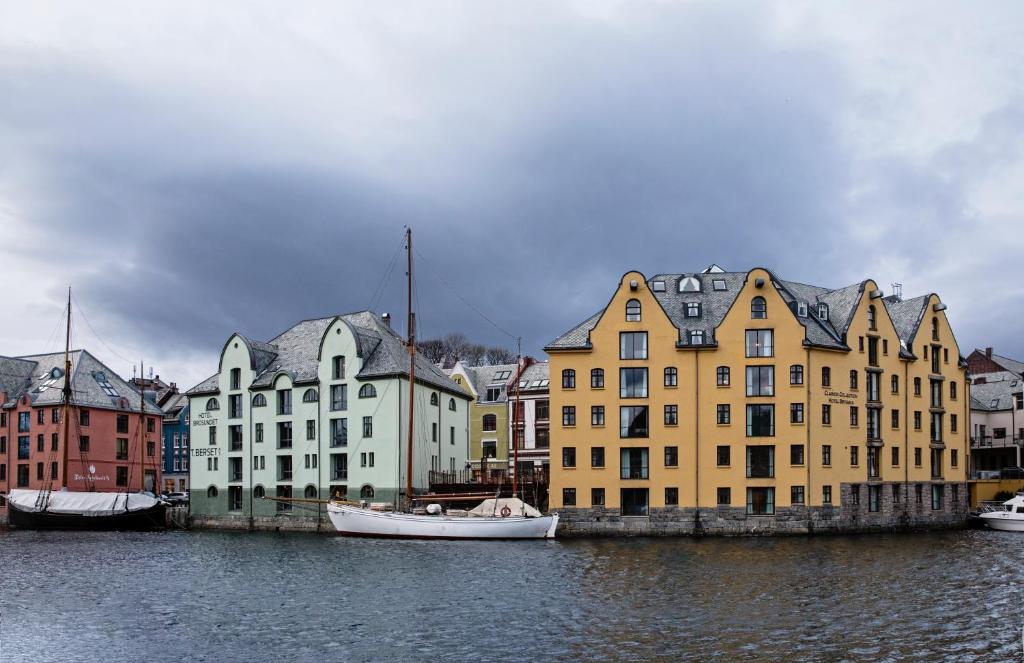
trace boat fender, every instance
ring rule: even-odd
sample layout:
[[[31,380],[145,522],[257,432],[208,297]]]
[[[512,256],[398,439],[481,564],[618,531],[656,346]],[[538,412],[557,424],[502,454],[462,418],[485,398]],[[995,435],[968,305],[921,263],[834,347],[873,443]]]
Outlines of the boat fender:
[[[510,516],[512,512],[510,508],[506,505],[501,510],[501,516],[506,518]]]
[[[433,503],[435,504],[429,504],[426,508],[427,514],[432,515],[440,515],[442,512],[442,508],[440,504]]]

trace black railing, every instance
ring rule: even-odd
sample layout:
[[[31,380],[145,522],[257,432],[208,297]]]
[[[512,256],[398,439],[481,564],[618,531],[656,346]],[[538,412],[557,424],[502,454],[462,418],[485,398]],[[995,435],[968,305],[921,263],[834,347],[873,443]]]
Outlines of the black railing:
[[[637,466],[621,467],[620,479],[648,479],[649,475],[648,466],[644,465]]]

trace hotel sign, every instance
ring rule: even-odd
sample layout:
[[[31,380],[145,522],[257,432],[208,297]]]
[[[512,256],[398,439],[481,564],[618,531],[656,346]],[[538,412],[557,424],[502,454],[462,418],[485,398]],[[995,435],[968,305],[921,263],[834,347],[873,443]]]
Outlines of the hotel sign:
[[[848,405],[852,405],[856,404],[856,394],[826,389],[824,394],[829,404]]]
[[[217,423],[217,419],[212,416],[209,412],[202,412],[192,418],[192,425],[197,426],[215,426]]]

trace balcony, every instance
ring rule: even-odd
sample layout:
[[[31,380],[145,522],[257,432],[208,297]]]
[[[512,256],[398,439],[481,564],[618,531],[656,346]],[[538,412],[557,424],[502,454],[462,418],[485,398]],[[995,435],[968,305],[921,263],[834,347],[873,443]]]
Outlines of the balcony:
[[[620,478],[624,480],[641,480],[649,478],[649,469],[647,465],[631,466],[621,468]]]
[[[335,469],[337,470],[332,471],[331,480],[334,481],[348,481],[348,474],[347,469],[341,470]]]
[[[996,438],[987,434],[986,436],[971,436],[971,448],[1007,448],[1021,446],[1024,442],[1024,438],[1016,437],[1008,437]]]
[[[243,450],[243,444],[241,439],[236,440],[231,440],[229,447],[229,452],[238,452]]]

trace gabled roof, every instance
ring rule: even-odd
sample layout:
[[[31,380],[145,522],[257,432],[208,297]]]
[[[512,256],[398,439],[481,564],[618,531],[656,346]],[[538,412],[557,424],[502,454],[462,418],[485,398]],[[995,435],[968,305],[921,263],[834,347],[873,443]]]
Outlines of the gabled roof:
[[[885,297],[883,300],[903,345],[906,352],[911,356],[916,356],[913,351],[913,343],[921,323],[924,317],[930,295],[925,295],[900,301]]]
[[[487,388],[497,386],[506,387],[513,378],[518,366],[514,364],[506,364],[483,366],[463,366],[464,371],[472,383],[472,387],[479,399],[483,399]],[[505,371],[509,371],[510,376],[499,380],[496,376]],[[507,400],[507,391],[503,389],[501,397],[497,402],[503,402]]]
[[[403,340],[378,316],[369,310],[301,321],[265,343],[242,337],[249,344],[250,356],[254,358],[256,373],[251,389],[272,388],[274,379],[281,373],[289,375],[294,384],[317,384],[322,340],[327,330],[334,321],[339,319],[352,330],[357,346],[357,353],[362,360],[362,366],[355,378],[362,380],[409,374],[409,359]],[[416,353],[416,377],[418,381],[464,397],[466,393],[437,367]],[[188,390],[187,394],[193,396],[219,393],[217,373]]]
[[[994,363],[1000,366],[1007,371],[1014,373],[1019,376],[1024,374],[1024,363],[1004,356],[998,355],[994,353],[990,356],[986,355],[984,350],[976,349],[972,352],[978,353],[986,357]]]
[[[518,384],[526,386],[521,386],[521,393],[538,392],[545,392],[549,391],[550,370],[550,364],[546,360],[533,363],[523,370]],[[520,389],[518,385],[514,384],[509,388],[514,392]],[[513,375],[513,382],[516,377]]]
[[[1015,404],[1013,394],[1020,393],[1024,390],[1024,381],[1018,375],[1007,374],[1014,378],[971,385],[971,410],[998,411],[1011,410]]]
[[[86,350],[74,350],[69,355],[72,364],[71,379],[74,406],[113,409],[121,409],[119,404],[123,398],[129,409],[138,410],[142,400],[139,391]],[[20,388],[9,391],[6,406],[13,406],[18,398],[27,394],[34,406],[59,406],[62,400],[63,374],[65,358],[62,352],[11,358],[3,358],[0,362],[0,368],[4,373],[11,372],[12,385],[20,380]],[[162,410],[146,399],[145,412],[163,415]],[[108,394],[105,385],[109,388],[115,395]],[[24,370],[31,366],[26,376]]]

